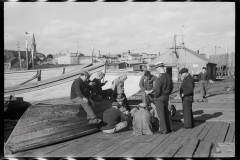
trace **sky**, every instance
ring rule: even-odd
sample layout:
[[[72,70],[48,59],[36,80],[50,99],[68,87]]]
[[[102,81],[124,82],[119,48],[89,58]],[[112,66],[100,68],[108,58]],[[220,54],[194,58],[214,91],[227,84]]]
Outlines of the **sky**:
[[[235,52],[235,2],[135,2],[55,2],[4,2],[4,45],[5,49],[18,50],[18,41],[20,46],[20,50],[25,50],[26,38],[30,47],[32,42],[33,32],[37,46],[37,51],[46,55],[60,53],[76,53],[79,47],[80,52],[86,55],[92,55],[92,44],[94,49],[94,54],[98,53],[103,54],[117,54],[125,52],[129,50],[134,53],[144,52],[150,54],[162,54],[173,47],[174,37],[176,33],[176,44],[180,45],[183,41],[186,47],[195,51],[200,49],[200,53],[205,53],[208,57],[211,55],[220,54]]]

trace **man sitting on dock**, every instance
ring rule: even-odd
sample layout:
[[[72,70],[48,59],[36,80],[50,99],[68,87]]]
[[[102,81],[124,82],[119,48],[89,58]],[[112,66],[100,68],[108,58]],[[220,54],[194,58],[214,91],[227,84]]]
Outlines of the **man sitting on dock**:
[[[89,78],[90,76],[88,72],[84,70],[83,69],[80,73],[80,77],[74,80],[71,87],[70,99],[73,103],[77,103],[81,105],[83,107],[87,114],[88,123],[91,124],[101,123],[101,119],[97,119],[96,116],[93,111],[91,106],[89,104],[89,100],[88,100],[90,95],[89,94],[88,89],[90,86],[86,82]]]
[[[95,78],[91,81],[95,82],[96,86],[95,85],[96,90],[96,94],[99,95],[104,99],[106,97],[110,97],[110,99],[112,95],[112,91],[111,89],[103,90],[102,91],[102,86],[104,86],[108,81],[106,80],[105,82],[101,83],[101,81],[105,75],[104,73],[100,71],[99,73],[98,71],[96,78]]]
[[[112,107],[104,111],[103,116],[103,127],[102,125],[101,130],[105,133],[115,133],[127,127],[130,122],[131,124],[131,118],[127,116],[119,110],[121,106],[120,105],[118,102],[113,102],[112,105]]]
[[[145,74],[141,77],[139,84],[140,89],[141,87],[142,95],[142,103],[147,103],[147,105],[150,105],[151,102],[153,102],[154,95],[153,91],[154,93],[153,87],[154,89],[155,82],[157,78],[157,77],[151,74],[150,71],[147,70],[143,73]]]
[[[140,103],[139,105],[139,109],[135,108],[132,109],[131,112],[130,112],[133,117],[133,134],[140,135],[153,135],[152,128],[152,127],[151,123],[154,117],[152,116],[151,115],[147,108],[147,104],[145,103]]]

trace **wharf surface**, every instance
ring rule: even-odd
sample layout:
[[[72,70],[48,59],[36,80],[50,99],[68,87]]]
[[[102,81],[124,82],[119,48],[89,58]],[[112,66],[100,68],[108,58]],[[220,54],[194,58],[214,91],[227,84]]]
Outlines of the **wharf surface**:
[[[193,111],[195,123],[195,127],[191,129],[185,129],[183,125],[183,118],[181,101],[178,96],[178,92],[174,92],[172,102],[176,107],[177,111],[176,115],[172,118],[172,124],[174,132],[167,134],[141,135],[133,135],[131,127],[121,132],[113,134],[106,134],[101,132],[97,132],[87,136],[85,136],[68,141],[56,144],[17,153],[10,155],[5,155],[5,157],[218,157],[222,156],[235,157],[235,149],[232,153],[227,152],[222,155],[217,153],[217,149],[219,142],[235,144],[235,84],[234,80],[225,80],[209,85],[207,98],[209,103],[197,102],[200,97],[200,90],[199,86],[195,88],[195,92],[193,107]],[[141,102],[141,96],[139,92],[128,98],[130,105],[135,106]],[[173,87],[176,91],[179,89],[180,85]],[[59,100],[58,103],[62,103]]]

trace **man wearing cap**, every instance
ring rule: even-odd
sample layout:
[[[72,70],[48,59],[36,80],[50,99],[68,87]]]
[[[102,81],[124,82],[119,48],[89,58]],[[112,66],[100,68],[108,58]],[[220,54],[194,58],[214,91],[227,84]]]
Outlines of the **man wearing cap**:
[[[117,102],[113,102],[112,105],[112,107],[104,111],[103,116],[103,124],[101,128],[101,130],[105,133],[115,133],[127,127],[130,122],[131,122],[131,118],[127,116],[119,110],[120,106],[121,105]]]
[[[131,112],[130,112],[133,117],[133,134],[140,135],[151,135],[153,134],[152,129],[152,124],[151,126],[152,118],[150,113],[147,109],[147,104],[145,103],[140,103],[139,105],[139,109],[135,108],[132,109]]]
[[[74,80],[71,87],[70,98],[70,99],[73,103],[77,103],[81,105],[83,107],[87,114],[88,123],[91,124],[101,123],[101,119],[97,119],[96,116],[93,111],[91,106],[89,104],[89,100],[88,100],[90,95],[88,94],[90,93],[89,90],[91,87],[90,85],[86,83],[90,76],[88,72],[84,70],[83,69],[80,73],[80,77]]]
[[[96,94],[99,95],[104,99],[104,98],[109,96],[111,99],[112,94],[112,90],[111,89],[103,90],[102,91],[102,86],[103,86],[108,82],[107,80],[103,83],[101,83],[101,81],[105,75],[104,73],[100,71],[99,73],[98,71],[96,78],[95,78],[91,81],[95,82],[96,86],[95,85],[96,90]]]
[[[111,88],[113,92],[112,93],[112,100],[115,101],[116,101],[116,97],[121,94],[125,97],[124,100],[125,105],[126,103],[126,108],[129,112],[130,110],[129,104],[126,97],[126,96],[124,92],[124,83],[127,78],[127,76],[125,75],[121,75],[121,76],[115,79],[112,83],[112,84]]]
[[[155,85],[155,80],[156,82],[157,77],[151,74],[150,71],[146,70],[144,73],[144,74],[141,78],[139,84],[140,89],[141,87],[142,95],[142,102],[145,103],[150,104],[154,97],[153,91],[154,93],[153,88],[154,88],[153,85]]]
[[[183,81],[180,88],[180,96],[182,100],[183,111],[184,121],[184,127],[187,128],[193,128],[194,126],[194,122],[193,118],[192,107],[194,92],[194,88],[195,86],[193,77],[188,73],[188,69],[186,68],[182,68],[179,72],[179,73],[181,76],[181,78]]]
[[[207,101],[206,98],[206,91],[208,83],[207,74],[206,67],[202,67],[202,70],[199,74],[198,79],[200,83],[201,88],[202,100],[200,101],[206,102]]]
[[[160,128],[158,133],[162,134],[166,134],[172,132],[171,127],[169,116],[168,106],[169,96],[173,89],[173,82],[171,76],[165,71],[164,64],[161,62],[159,62],[155,64],[155,67],[159,73],[159,75],[156,81],[156,83],[154,87],[155,94],[154,95],[154,101],[156,108],[158,117],[160,118]]]

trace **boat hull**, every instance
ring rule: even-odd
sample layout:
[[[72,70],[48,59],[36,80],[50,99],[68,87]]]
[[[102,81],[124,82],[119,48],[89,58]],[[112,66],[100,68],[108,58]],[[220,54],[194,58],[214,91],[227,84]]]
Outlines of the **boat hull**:
[[[21,117],[9,138],[4,147],[5,154],[10,154],[22,151],[40,147],[72,139],[81,136],[96,132],[100,130],[100,124],[95,124],[89,125],[87,122],[87,115],[83,108],[82,108],[80,104],[74,104],[67,98],[63,99],[54,99],[55,104],[51,102],[43,102],[35,105],[31,105]],[[100,101],[90,103],[92,107],[94,112],[98,118],[102,118],[102,112],[111,107],[112,101],[108,99],[105,99]],[[56,103],[60,102],[60,104]]]
[[[27,102],[34,102],[39,101],[64,97],[70,96],[70,91],[73,81],[79,77],[79,73],[81,69],[79,69],[79,70],[62,75],[54,78],[43,81],[38,82],[26,85],[22,85],[6,88],[5,87],[4,93],[4,97],[12,95],[17,98],[20,98],[22,101]],[[104,71],[106,65],[102,64],[98,64],[100,65],[91,66],[86,68],[83,68],[88,71],[88,72],[92,74],[92,77],[95,77],[97,72],[100,71]]]

